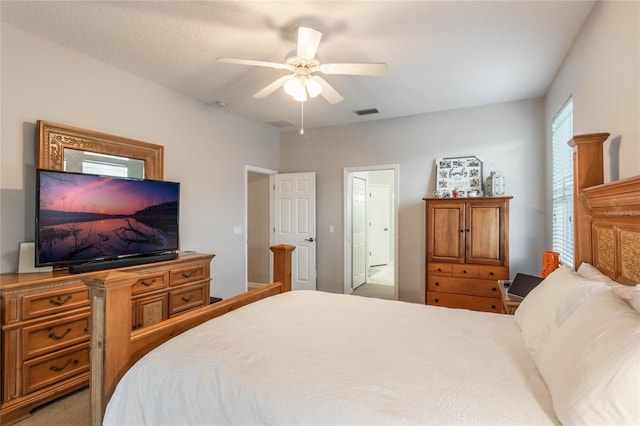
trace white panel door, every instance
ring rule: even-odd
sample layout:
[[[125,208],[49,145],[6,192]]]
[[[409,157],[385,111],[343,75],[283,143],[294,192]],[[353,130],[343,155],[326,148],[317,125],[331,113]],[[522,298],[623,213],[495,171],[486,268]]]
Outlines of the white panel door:
[[[369,266],[388,264],[390,257],[391,234],[390,230],[391,226],[390,215],[391,208],[390,189],[388,185],[382,185],[370,184],[368,187],[369,194],[368,215],[370,223],[369,232],[369,247],[370,253]]]
[[[288,244],[296,247],[292,255],[292,290],[316,290],[316,211],[315,180],[315,172],[302,173],[280,174],[275,175],[275,194],[274,198],[275,208],[275,244]]]
[[[352,290],[360,285],[365,283],[367,270],[366,263],[367,258],[366,235],[366,180],[357,177],[353,177],[352,182],[352,240],[353,244],[352,253]]]

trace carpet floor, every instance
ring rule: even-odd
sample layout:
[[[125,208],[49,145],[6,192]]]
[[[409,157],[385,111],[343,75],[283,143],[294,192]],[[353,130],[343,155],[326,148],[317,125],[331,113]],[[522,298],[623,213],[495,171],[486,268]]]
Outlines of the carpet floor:
[[[89,413],[90,399],[89,388],[84,388],[35,409],[30,417],[16,424],[18,426],[84,426],[90,424],[90,413]]]
[[[394,287],[389,285],[375,284],[366,283],[353,290],[352,295],[356,295],[360,296],[378,298],[391,300],[395,300]]]

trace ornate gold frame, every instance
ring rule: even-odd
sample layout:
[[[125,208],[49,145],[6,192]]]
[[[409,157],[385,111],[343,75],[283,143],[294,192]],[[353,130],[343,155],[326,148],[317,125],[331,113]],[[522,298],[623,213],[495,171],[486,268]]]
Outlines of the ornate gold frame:
[[[37,124],[38,132],[37,167],[42,169],[63,170],[65,148],[92,152],[142,160],[145,164],[145,179],[163,180],[164,156],[164,150],[163,146],[107,134],[41,120]]]

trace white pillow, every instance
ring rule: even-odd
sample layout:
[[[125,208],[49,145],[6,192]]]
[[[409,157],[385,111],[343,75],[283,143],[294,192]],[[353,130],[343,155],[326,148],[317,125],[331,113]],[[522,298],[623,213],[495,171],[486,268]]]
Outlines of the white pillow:
[[[567,320],[544,341],[539,346],[534,356],[534,360],[550,391],[557,417],[563,424],[622,425],[640,425],[640,315],[610,291],[601,291],[589,296]]]
[[[564,322],[586,297],[598,290],[608,290],[605,284],[584,278],[566,266],[562,265],[550,274],[525,297],[516,311],[514,319],[520,328],[526,348],[532,355],[540,343],[554,330]]]
[[[591,264],[584,262],[583,261],[576,272],[585,278],[596,281],[599,281],[610,286],[621,285],[603,273]]]
[[[626,285],[616,282],[589,263],[583,262],[578,269],[577,273],[586,278],[596,281],[600,281],[611,287],[614,293],[625,300],[629,305],[633,307],[636,311],[640,312],[640,284],[633,286]]]
[[[640,284],[637,284],[633,289],[630,294],[629,300],[629,304],[638,312],[640,313]]]

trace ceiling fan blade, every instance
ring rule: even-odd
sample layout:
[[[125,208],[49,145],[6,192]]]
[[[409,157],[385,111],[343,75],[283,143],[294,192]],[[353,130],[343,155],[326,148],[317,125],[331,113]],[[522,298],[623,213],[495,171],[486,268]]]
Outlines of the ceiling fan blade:
[[[291,75],[287,75],[282,77],[281,77],[268,85],[252,96],[255,98],[263,98],[269,95],[282,86],[289,80],[295,76]]]
[[[323,64],[318,67],[321,72],[325,74],[359,75],[370,76],[381,76],[387,73],[387,65],[384,63],[335,63],[333,64]]]
[[[316,81],[322,86],[322,90],[320,93],[329,104],[335,104],[340,102],[345,99],[325,80],[321,77],[315,75],[308,78]]]
[[[239,59],[219,57],[217,60],[223,63],[244,65],[257,66],[273,68],[280,69],[290,69],[290,67],[286,64],[269,62],[253,60]]]
[[[322,33],[314,29],[306,27],[298,27],[298,34],[297,57],[310,61],[314,59],[322,36]]]

